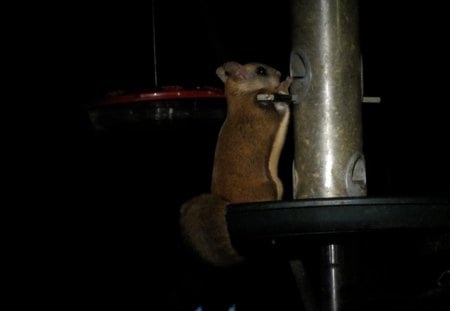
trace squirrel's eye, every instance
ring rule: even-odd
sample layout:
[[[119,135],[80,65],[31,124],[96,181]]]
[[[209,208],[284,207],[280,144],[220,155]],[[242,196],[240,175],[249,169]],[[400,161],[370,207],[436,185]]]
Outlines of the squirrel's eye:
[[[261,66],[260,66],[256,68],[256,71],[257,75],[266,76],[267,74],[267,72],[265,68]]]

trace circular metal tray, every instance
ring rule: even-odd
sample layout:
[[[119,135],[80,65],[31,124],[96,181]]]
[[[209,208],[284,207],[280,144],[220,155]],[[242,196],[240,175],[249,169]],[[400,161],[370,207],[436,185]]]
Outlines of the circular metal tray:
[[[446,198],[396,198],[387,197],[381,198],[359,197],[352,198],[313,199],[288,201],[281,201],[235,204],[229,206],[227,214],[228,227],[233,244],[240,252],[245,253],[256,248],[267,249],[282,244],[288,248],[302,243],[324,244],[345,242],[350,239],[378,238],[389,239],[408,238],[447,234],[450,232],[450,200]]]

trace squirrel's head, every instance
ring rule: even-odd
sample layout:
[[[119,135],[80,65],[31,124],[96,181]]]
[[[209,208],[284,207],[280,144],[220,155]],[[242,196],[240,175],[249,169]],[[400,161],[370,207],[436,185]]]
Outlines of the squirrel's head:
[[[264,64],[256,63],[240,64],[236,62],[228,62],[216,69],[216,73],[220,79],[225,83],[225,91],[228,93],[237,94],[257,92],[258,91],[264,89],[275,92],[280,83],[281,73],[275,69]]]

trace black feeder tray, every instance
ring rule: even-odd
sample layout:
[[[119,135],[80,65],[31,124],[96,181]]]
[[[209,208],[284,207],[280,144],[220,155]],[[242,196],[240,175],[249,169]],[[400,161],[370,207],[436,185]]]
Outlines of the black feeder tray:
[[[233,245],[242,255],[268,258],[273,257],[289,259],[293,273],[297,272],[296,280],[304,305],[304,310],[404,310],[399,305],[399,300],[409,310],[444,310],[450,303],[450,198],[354,197],[356,198],[343,198],[315,199],[234,204],[229,206],[227,214],[228,227]],[[373,289],[373,284],[368,285],[369,289],[366,293],[361,288],[349,286],[355,279],[351,274],[356,274],[354,267],[364,266],[364,275],[389,261],[400,262],[400,270],[410,264],[410,275],[413,280],[418,280],[421,274],[420,267],[415,265],[416,257],[422,258],[431,253],[439,258],[440,265],[436,280],[422,300],[410,297],[392,297],[389,280],[379,286],[388,293],[382,299]],[[303,263],[306,254],[314,254],[312,261],[317,265],[319,277],[309,277],[318,281],[314,290],[305,289],[305,273]],[[371,255],[367,257],[355,256],[360,260],[378,258],[370,263],[355,262],[353,255],[362,248]],[[377,277],[377,272],[371,272]],[[384,304],[379,301],[384,299]]]
[[[412,235],[424,235],[437,234],[450,231],[450,200],[446,198],[439,199],[433,198],[359,198],[352,198],[314,199],[287,201],[277,201],[235,204],[229,206],[227,216],[228,226],[233,244],[243,255],[253,251],[269,251],[281,244],[294,250],[299,244],[308,243],[315,243],[328,244],[367,237],[376,238],[386,238],[405,237],[410,239]]]

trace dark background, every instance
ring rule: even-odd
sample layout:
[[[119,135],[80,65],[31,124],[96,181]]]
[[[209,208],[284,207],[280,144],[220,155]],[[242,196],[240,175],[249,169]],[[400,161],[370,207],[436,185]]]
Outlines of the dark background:
[[[151,122],[137,129],[119,128],[97,132],[88,118],[88,109],[107,93],[119,91],[129,93],[155,90],[152,37],[152,3],[134,4],[120,1],[114,4],[89,9],[85,20],[80,21],[85,30],[88,69],[85,73],[85,101],[81,102],[80,195],[83,203],[79,211],[83,220],[80,231],[87,245],[80,259],[90,277],[82,293],[93,299],[95,306],[119,306],[132,309],[143,306],[151,310],[156,303],[166,310],[184,309],[209,301],[217,303],[241,301],[242,305],[266,296],[261,303],[268,309],[288,309],[297,303],[293,282],[286,267],[264,269],[264,263],[252,265],[250,269],[220,270],[205,267],[183,246],[178,231],[178,207],[188,198],[209,190],[210,177],[215,140],[220,124],[218,120],[157,125]],[[381,96],[382,104],[364,104],[363,110],[364,150],[367,162],[368,196],[448,196],[450,191],[448,142],[449,122],[446,110],[448,103],[448,48],[444,44],[448,36],[448,19],[443,3],[376,1],[360,1],[360,26],[361,48],[364,62],[365,96]],[[222,87],[215,75],[215,69],[225,61],[268,63],[288,75],[290,44],[290,17],[288,1],[198,1],[155,1],[158,86],[179,85],[186,87],[205,86]],[[288,141],[282,157],[281,172],[286,188],[290,189],[290,167],[293,147]],[[378,272],[381,285],[396,268],[385,268]],[[426,270],[422,274],[425,279],[433,273]],[[406,292],[412,289],[400,282]]]

